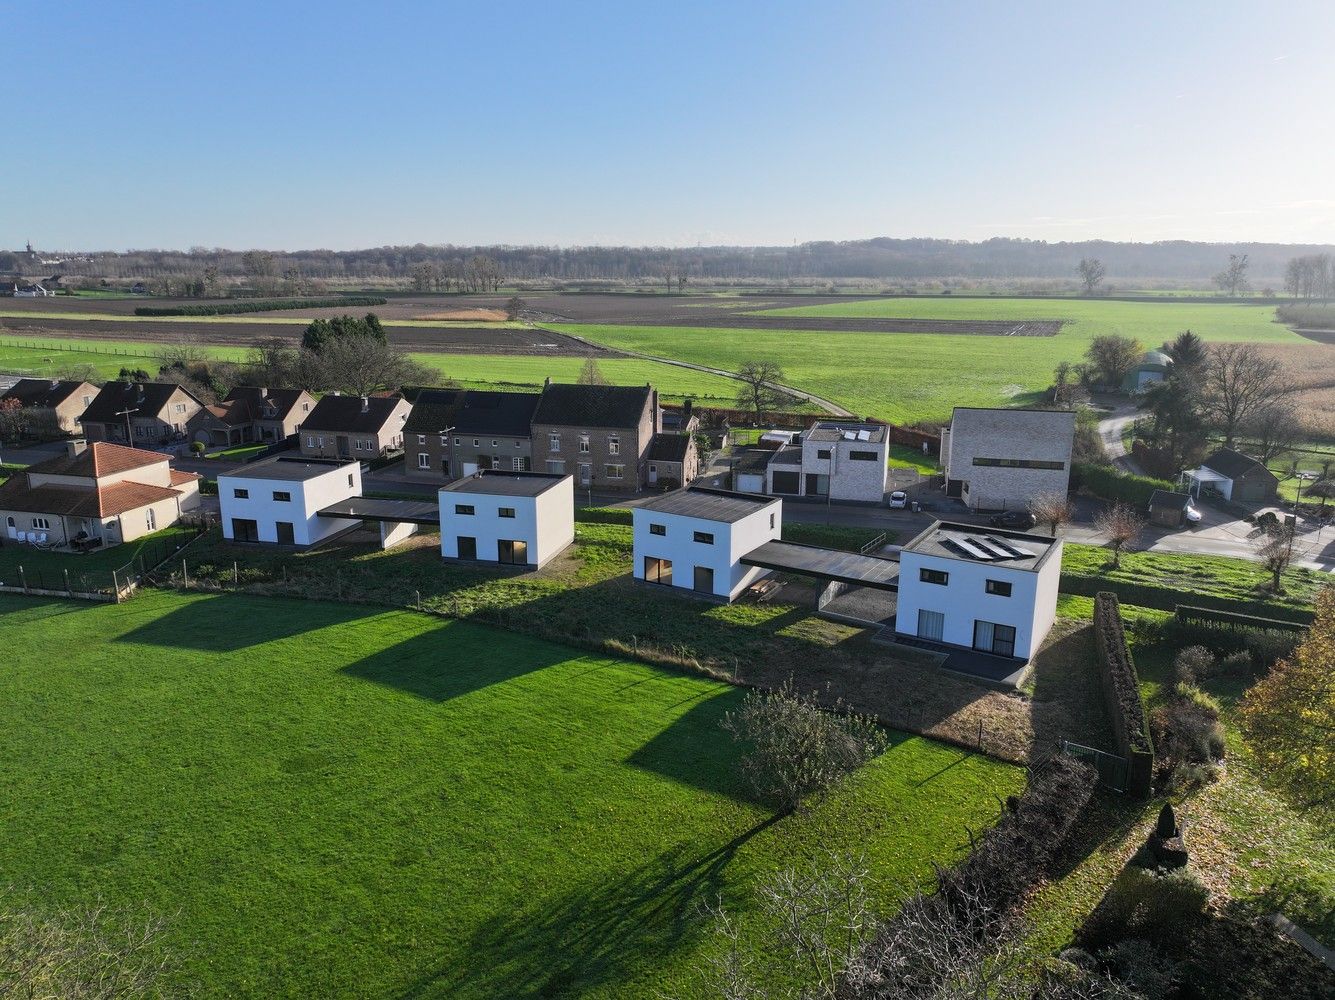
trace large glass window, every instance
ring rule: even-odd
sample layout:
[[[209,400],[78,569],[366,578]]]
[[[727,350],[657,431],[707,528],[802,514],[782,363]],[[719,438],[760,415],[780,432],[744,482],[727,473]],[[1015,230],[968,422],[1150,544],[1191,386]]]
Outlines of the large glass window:
[[[1016,629],[1012,626],[977,620],[975,620],[973,647],[978,650],[1002,656],[1014,656]]]
[[[646,556],[644,560],[644,579],[648,582],[663,585],[672,585],[672,561],[650,556]]]
[[[918,613],[918,626],[917,635],[921,638],[933,641],[942,641],[944,632],[944,613],[920,609]]]

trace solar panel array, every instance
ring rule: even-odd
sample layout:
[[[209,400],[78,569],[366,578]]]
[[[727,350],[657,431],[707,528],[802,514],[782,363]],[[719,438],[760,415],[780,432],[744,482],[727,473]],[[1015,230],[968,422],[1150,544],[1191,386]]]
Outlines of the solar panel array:
[[[1036,553],[1019,547],[1006,540],[990,535],[977,535],[941,532],[941,543],[946,547],[969,559],[986,562],[996,562],[1012,560],[1034,558]]]

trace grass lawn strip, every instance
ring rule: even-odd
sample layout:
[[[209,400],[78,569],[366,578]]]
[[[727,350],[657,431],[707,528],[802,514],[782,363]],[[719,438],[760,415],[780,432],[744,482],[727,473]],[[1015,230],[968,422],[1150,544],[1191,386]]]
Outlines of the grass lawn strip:
[[[715,947],[697,908],[720,894],[745,920],[755,878],[826,845],[864,848],[882,883],[878,902],[886,908],[930,873],[930,861],[950,862],[968,848],[963,826],[980,827],[995,816],[996,798],[1023,785],[1018,769],[902,734],[887,753],[810,813],[778,820],[748,800],[737,783],[734,746],[716,723],[741,693],[715,682],[415,613],[243,596],[149,592],[119,607],[0,597],[0,642],[12,653],[0,675],[0,753],[7,762],[6,816],[15,835],[0,839],[0,863],[9,882],[51,906],[96,900],[171,916],[170,946],[187,957],[183,977],[200,982],[203,996],[403,995],[472,998],[514,995],[517,983],[537,993],[639,998],[682,987],[685,970]]]

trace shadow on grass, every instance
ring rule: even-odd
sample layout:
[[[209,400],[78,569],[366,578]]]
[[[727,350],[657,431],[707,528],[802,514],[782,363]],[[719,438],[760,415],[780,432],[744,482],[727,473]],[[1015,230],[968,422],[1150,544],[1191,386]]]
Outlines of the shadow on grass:
[[[464,624],[442,626],[417,635],[342,668],[340,673],[398,689],[425,699],[442,702],[567,661],[578,654],[549,642]]]
[[[716,902],[725,885],[724,873],[739,849],[781,818],[776,815],[759,822],[713,850],[700,854],[685,846],[667,852],[620,877],[603,884],[578,889],[537,910],[498,914],[477,929],[462,950],[463,960],[422,978],[401,996],[406,1000],[417,997],[466,995],[536,1000],[540,998],[575,997],[610,983],[623,982],[642,967],[669,968],[672,953],[692,946],[709,933],[710,923],[702,907]]]
[[[1097,749],[1113,750],[1111,729],[1104,704],[1098,673],[1097,656],[1091,625],[1068,626],[1067,631],[1048,641],[1033,661],[1031,717],[1036,745],[1041,748],[1056,748],[1064,738]]]
[[[738,753],[732,736],[720,727],[724,716],[740,707],[746,693],[735,689],[710,696],[696,704],[627,758],[627,764],[696,789],[746,802],[755,802],[735,763]]]

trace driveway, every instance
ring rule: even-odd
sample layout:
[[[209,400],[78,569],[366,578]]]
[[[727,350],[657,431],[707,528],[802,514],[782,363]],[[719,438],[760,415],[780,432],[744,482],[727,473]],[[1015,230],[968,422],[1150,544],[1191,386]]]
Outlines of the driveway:
[[[1144,473],[1127,451],[1123,443],[1122,434],[1135,420],[1138,414],[1137,408],[1130,402],[1120,401],[1113,405],[1107,416],[1101,419],[1098,424],[1098,430],[1106,453],[1114,466],[1124,472],[1137,475]]]

